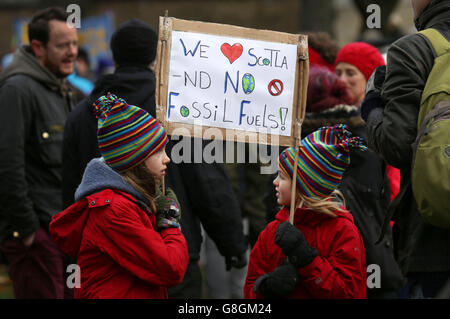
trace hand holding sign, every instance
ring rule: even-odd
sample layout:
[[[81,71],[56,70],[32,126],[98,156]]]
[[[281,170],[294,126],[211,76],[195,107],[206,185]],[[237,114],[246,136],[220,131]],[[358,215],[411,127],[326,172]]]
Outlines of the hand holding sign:
[[[300,147],[301,125],[305,116],[308,75],[308,45],[306,36],[266,30],[259,30],[213,23],[198,22],[161,17],[160,22],[157,65],[156,70],[159,86],[156,92],[157,108],[157,117],[163,124],[169,134],[209,139],[223,139],[232,141],[291,146]],[[295,199],[295,183],[293,183],[292,199]],[[290,220],[292,220],[294,206],[292,203]],[[163,50],[168,44],[169,50]],[[212,128],[214,133],[209,132]]]

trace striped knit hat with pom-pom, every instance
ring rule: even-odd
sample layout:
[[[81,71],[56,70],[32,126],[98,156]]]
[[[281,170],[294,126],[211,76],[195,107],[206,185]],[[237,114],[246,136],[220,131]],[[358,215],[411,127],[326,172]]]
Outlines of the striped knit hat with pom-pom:
[[[109,93],[105,96],[101,96],[93,105],[95,114],[98,119],[98,128],[97,133],[99,150],[108,165],[116,171],[121,173],[141,163],[150,156],[163,148],[168,143],[168,137],[164,129],[160,123],[144,110],[139,107],[127,104],[126,101],[112,94]]]
[[[329,196],[339,186],[343,174],[350,162],[350,158],[349,154],[350,148],[358,148],[364,151],[368,148],[363,145],[361,137],[352,137],[345,124],[339,124],[334,126],[323,127],[305,137],[302,141],[302,145],[299,149],[296,180],[297,182],[297,190],[302,194],[308,197],[323,198]],[[289,147],[280,154],[279,161],[279,165],[282,171],[292,178],[294,169],[295,159],[295,147]]]

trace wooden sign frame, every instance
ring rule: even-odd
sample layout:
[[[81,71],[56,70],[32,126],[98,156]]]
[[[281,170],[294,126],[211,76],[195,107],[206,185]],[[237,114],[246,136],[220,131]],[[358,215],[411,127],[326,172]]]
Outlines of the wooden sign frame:
[[[221,130],[223,139],[226,140],[229,135],[237,142],[245,142],[274,145],[293,146],[297,144],[296,140],[300,139],[301,124],[305,116],[308,75],[308,47],[306,35],[294,34],[265,30],[259,30],[222,24],[183,20],[165,16],[159,19],[159,35],[157,51],[157,62],[155,71],[157,80],[156,87],[156,117],[162,123],[169,135],[176,129],[185,128],[190,133],[190,137],[202,138],[204,131],[212,126],[203,126],[199,129],[193,124],[165,121],[168,104],[168,82],[172,36],[172,31],[180,31],[257,40],[293,44],[297,45],[297,59],[295,73],[295,86],[292,109],[291,136],[267,134],[261,132],[245,131],[235,129],[215,128]]]

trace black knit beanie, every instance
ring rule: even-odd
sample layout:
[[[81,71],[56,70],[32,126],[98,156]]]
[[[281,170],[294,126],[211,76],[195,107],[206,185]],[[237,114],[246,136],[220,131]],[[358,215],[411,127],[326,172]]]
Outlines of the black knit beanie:
[[[158,35],[152,27],[146,23],[136,19],[132,19],[121,24],[113,34],[111,40],[111,48],[114,60],[118,66],[131,65],[136,65],[147,66],[154,61],[156,55]]]

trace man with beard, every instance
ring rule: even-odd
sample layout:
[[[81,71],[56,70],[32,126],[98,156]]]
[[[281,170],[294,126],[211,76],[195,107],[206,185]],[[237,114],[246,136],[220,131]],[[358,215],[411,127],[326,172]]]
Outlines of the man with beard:
[[[73,105],[72,95],[65,78],[73,72],[77,51],[78,38],[76,29],[66,24],[68,14],[61,8],[48,8],[36,13],[28,25],[29,45],[24,45],[17,50],[9,67],[4,70],[0,83],[0,126],[2,130],[0,137],[0,246],[9,264],[9,272],[13,285],[16,298],[63,298],[65,292],[64,271],[64,256],[48,236],[48,228],[51,217],[62,209],[61,192],[62,141],[65,121]]]

